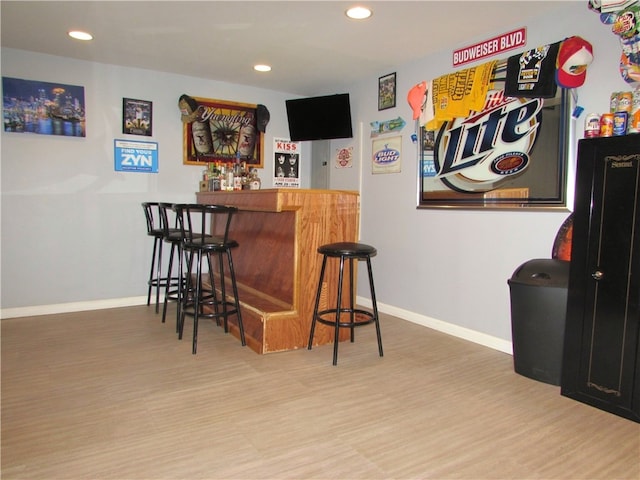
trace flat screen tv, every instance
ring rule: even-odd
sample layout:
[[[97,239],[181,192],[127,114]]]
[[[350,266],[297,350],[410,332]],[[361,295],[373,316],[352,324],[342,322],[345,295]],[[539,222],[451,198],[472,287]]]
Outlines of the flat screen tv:
[[[349,93],[332,95],[286,100],[286,106],[290,137],[291,141],[325,140],[330,139],[349,138],[353,137]]]

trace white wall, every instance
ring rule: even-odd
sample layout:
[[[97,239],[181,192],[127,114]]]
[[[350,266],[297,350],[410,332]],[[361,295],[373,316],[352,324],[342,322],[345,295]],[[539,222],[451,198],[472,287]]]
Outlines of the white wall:
[[[88,135],[84,140],[2,132],[2,305],[4,317],[7,309],[144,296],[151,242],[146,237],[140,202],[147,200],[192,201],[201,169],[182,165],[182,142],[177,100],[180,94],[266,104],[272,113],[265,144],[266,168],[261,174],[265,188],[272,184],[272,138],[288,136],[284,100],[292,95],[174,75],[77,61],[2,48],[2,75],[86,86]],[[364,79],[350,89],[355,139],[332,142],[330,156],[340,146],[354,145],[354,168],[336,170],[330,157],[330,188],[361,189],[361,239],[379,249],[374,265],[378,301],[386,311],[506,350],[510,340],[509,294],[507,280],[518,265],[533,258],[549,258],[553,240],[568,211],[520,212],[449,210],[417,210],[417,150],[409,138],[414,126],[403,129],[403,164],[401,174],[371,175],[369,122],[400,117],[411,120],[405,93],[417,82],[452,72],[451,51],[465,45],[454,45],[411,65],[400,65],[378,74],[397,72],[397,107],[377,112],[377,77]],[[629,89],[618,73],[619,41],[582,2],[569,2],[562,14],[521,25],[506,25],[495,35],[526,25],[529,48],[579,34],[593,43],[595,59],[588,72],[586,84],[579,89],[579,101],[586,113],[606,111],[611,91]],[[122,96],[154,101],[154,141],[159,141],[161,173],[154,175],[113,172],[113,138],[121,138],[121,108]],[[323,94],[345,92],[345,88],[328,86]],[[365,280],[361,278],[359,294],[368,298]],[[303,187],[309,186],[309,171],[302,171]],[[584,114],[577,122],[578,137],[582,134]],[[310,146],[303,142],[303,158]]]
[[[74,138],[18,133],[2,132],[1,160],[2,188],[2,263],[1,304],[4,316],[10,313],[9,309],[145,296],[152,242],[147,236],[141,201],[194,202],[202,167],[182,165],[182,125],[177,101],[181,94],[266,105],[272,114],[265,138],[265,168],[260,173],[264,189],[273,185],[273,137],[288,138],[288,128],[284,100],[298,96],[189,77],[80,61],[10,49],[2,49],[2,76],[85,86],[87,138]],[[114,167],[114,138],[158,142],[159,174],[115,172]],[[122,97],[153,101],[153,137],[122,135]],[[302,185],[308,189],[310,177],[310,146],[303,144]]]
[[[376,78],[366,79],[350,89],[356,121],[367,127],[371,121],[395,118],[399,115],[410,124],[403,129],[402,172],[397,174],[371,175],[369,128],[365,128],[361,149],[356,156],[361,160],[362,241],[377,246],[378,254],[374,263],[377,299],[383,309],[420,323],[440,328],[442,320],[464,337],[466,329],[488,335],[480,341],[505,350],[511,335],[510,298],[507,280],[521,263],[536,258],[550,258],[552,245],[559,227],[568,215],[569,211],[486,211],[417,209],[417,147],[409,140],[414,128],[406,95],[413,85],[453,71],[451,56],[453,50],[475,42],[471,41],[462,45],[453,45],[416,63],[397,67],[397,108],[378,112]],[[569,2],[558,16],[540,19],[526,24],[506,25],[496,35],[521,27],[527,26],[527,47],[531,48],[578,34],[593,44],[595,60],[589,68],[585,85],[578,89],[579,104],[585,107],[585,113],[575,122],[578,139],[582,137],[586,113],[608,111],[610,92],[631,89],[622,79],[618,71],[620,52],[619,42],[608,26],[601,24],[598,15],[588,10],[585,2]],[[358,188],[357,180],[337,177],[343,172],[332,169],[331,186]],[[366,283],[361,276],[359,294],[368,298]],[[518,51],[503,53],[503,59]],[[482,41],[493,35],[487,35],[475,41]],[[380,76],[389,73],[393,70],[379,72]]]

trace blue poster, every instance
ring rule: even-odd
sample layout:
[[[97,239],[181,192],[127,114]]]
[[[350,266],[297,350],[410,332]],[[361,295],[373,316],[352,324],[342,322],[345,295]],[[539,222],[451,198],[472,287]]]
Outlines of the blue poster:
[[[139,172],[148,173],[158,173],[158,146],[157,142],[144,142],[125,140],[116,140],[114,146],[115,171]]]

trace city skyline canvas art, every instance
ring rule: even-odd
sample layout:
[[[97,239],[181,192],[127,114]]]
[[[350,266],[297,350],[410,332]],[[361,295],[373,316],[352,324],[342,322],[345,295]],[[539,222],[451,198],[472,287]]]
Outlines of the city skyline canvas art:
[[[36,81],[7,77],[2,77],[3,95],[3,120],[5,132],[26,133],[80,137],[86,137],[84,87],[58,83]]]

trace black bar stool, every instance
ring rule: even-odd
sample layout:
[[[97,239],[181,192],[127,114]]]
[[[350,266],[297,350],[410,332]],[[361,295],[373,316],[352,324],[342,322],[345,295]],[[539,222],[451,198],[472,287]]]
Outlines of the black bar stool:
[[[334,327],[333,365],[337,365],[339,337],[339,328],[350,328],[350,340],[354,343],[354,329],[358,326],[375,323],[379,354],[382,358],[383,352],[379,320],[371,263],[371,257],[377,254],[376,249],[369,245],[353,242],[342,242],[324,245],[318,248],[318,253],[322,254],[323,258],[320,276],[316,295],[315,304],[308,345],[308,349],[311,351],[316,322]],[[367,265],[373,313],[354,307],[354,260],[365,260]],[[327,261],[328,258],[340,258],[336,306],[337,307],[318,311]],[[342,288],[345,258],[349,260],[349,307],[341,307],[342,301]],[[348,313],[348,321],[341,321],[341,313]]]
[[[163,240],[171,245],[167,273],[165,282],[165,291],[162,318],[162,322],[165,323],[168,302],[176,302],[177,306],[176,323],[176,332],[178,332],[180,313],[181,301],[181,294],[184,288],[183,252],[182,251],[182,233],[178,221],[178,217],[172,204],[160,202],[158,208],[160,215],[163,234]],[[178,269],[177,276],[173,275],[174,261],[178,262]]]
[[[229,239],[231,220],[238,208],[229,206],[193,204],[176,204],[175,208],[182,235],[182,249],[187,257],[187,268],[184,291],[181,296],[181,307],[179,323],[179,338],[182,338],[185,316],[194,317],[192,353],[196,355],[197,347],[198,321],[202,317],[216,319],[217,323],[222,318],[224,322],[224,331],[228,333],[228,317],[233,314],[237,315],[238,327],[242,346],[246,344],[231,250],[240,245],[234,240]],[[203,255],[207,261],[210,290],[205,290],[203,286],[203,273],[202,269]],[[233,294],[232,302],[228,298],[226,293],[225,264],[228,272]],[[219,272],[219,278],[216,284],[211,257],[217,257]],[[217,288],[221,289],[218,297]],[[194,260],[196,264],[194,273]]]
[[[161,273],[162,265],[162,249],[164,236],[158,202],[143,202],[142,205],[145,215],[147,227],[147,234],[154,239],[151,267],[148,282],[148,286],[147,307],[151,302],[152,289],[156,288],[155,312],[159,313],[159,299],[160,289],[165,286],[166,278],[163,278]]]

